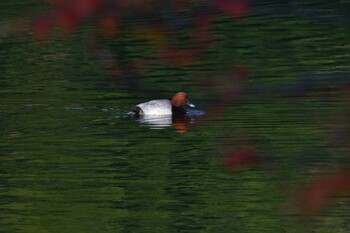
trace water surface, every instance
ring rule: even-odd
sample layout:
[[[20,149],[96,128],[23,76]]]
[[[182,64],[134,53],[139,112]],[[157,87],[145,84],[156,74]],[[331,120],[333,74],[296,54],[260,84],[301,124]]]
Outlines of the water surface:
[[[212,28],[214,43],[209,46],[201,60],[187,65],[171,65],[150,55],[148,45],[126,30],[119,38],[101,44],[123,64],[135,59],[147,63],[145,72],[133,73],[135,69],[124,69],[124,78],[120,79],[110,73],[90,46],[86,34],[94,28],[83,28],[71,37],[57,36],[45,43],[33,43],[32,38],[26,35],[0,38],[1,79],[0,99],[0,232],[349,232],[349,208],[348,187],[346,182],[335,188],[327,183],[331,174],[335,182],[345,178],[340,171],[348,169],[348,140],[349,136],[348,107],[349,46],[347,22],[341,10],[329,12],[321,10],[330,6],[316,3],[310,6],[294,4],[287,12],[284,4],[260,4],[252,8],[248,17],[237,19],[220,14],[215,16]],[[169,98],[178,91],[186,91],[197,108],[184,118],[165,118],[158,121],[134,118],[127,114],[135,104],[157,98]],[[327,196],[329,192],[334,199],[314,204],[313,198]],[[18,17],[6,2],[6,17]],[[135,20],[125,21],[125,25],[144,24]],[[305,201],[305,208],[298,206],[298,198]],[[325,179],[324,186],[314,184]],[[340,191],[346,196],[337,197]],[[315,191],[314,197],[307,190]],[[44,8],[33,6],[38,11]]]

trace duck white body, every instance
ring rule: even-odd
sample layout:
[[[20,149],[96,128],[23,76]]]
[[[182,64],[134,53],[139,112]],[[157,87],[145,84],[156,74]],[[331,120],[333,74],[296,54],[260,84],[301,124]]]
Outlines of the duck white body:
[[[172,115],[172,104],[170,100],[165,99],[162,99],[158,100],[152,100],[147,102],[141,103],[137,105],[136,106],[142,109],[144,115]]]
[[[188,95],[184,92],[178,92],[173,96],[171,100],[165,99],[153,100],[136,105],[132,110],[135,114],[137,116],[165,116],[170,115],[179,114],[183,115],[186,114],[186,110],[184,106],[187,105],[191,107],[195,107],[189,100]]]

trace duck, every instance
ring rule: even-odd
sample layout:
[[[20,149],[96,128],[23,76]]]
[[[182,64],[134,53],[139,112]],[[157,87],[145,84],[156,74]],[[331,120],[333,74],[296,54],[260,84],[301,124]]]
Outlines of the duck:
[[[162,99],[152,100],[147,102],[141,103],[133,107],[132,111],[135,115],[136,116],[156,116],[177,115],[185,115],[187,111],[185,107],[187,105],[191,107],[195,107],[195,105],[190,102],[189,99],[188,95],[184,92],[177,92],[171,99],[171,100],[166,99]]]

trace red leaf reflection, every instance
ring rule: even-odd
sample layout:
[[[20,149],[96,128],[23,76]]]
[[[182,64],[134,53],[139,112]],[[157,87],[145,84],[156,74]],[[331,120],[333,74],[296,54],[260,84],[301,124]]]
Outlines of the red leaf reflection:
[[[246,16],[249,10],[249,2],[246,0],[212,0],[214,5],[217,9],[221,11],[229,14],[235,17],[239,17]]]
[[[33,24],[34,30],[34,39],[37,41],[44,41],[48,39],[49,32],[50,26],[49,20],[48,17],[44,16],[40,17],[34,21],[34,26]]]
[[[110,37],[114,37],[118,34],[119,26],[119,18],[113,15],[107,15],[102,18],[101,17],[100,23],[101,33],[105,36]]]
[[[245,147],[241,147],[227,153],[227,154],[224,159],[224,164],[229,168],[233,170],[236,170],[242,167],[256,164],[257,160],[257,155],[256,151],[253,147],[249,146]]]
[[[323,176],[317,178],[309,184],[304,187],[297,195],[296,197],[300,212],[305,215],[314,215],[316,214],[326,207],[332,197],[336,197],[345,194],[349,194],[350,188],[350,171],[343,170],[336,173]]]
[[[193,33],[195,41],[196,44],[200,46],[207,47],[209,43],[211,43],[213,40],[212,34],[211,34],[210,30],[212,26],[211,18],[209,14],[201,14],[197,16],[195,20],[195,24],[193,29]]]
[[[99,8],[100,8],[102,1],[100,0],[78,0],[75,5],[75,8],[79,14],[80,15],[85,17],[90,16],[96,13]]]
[[[166,48],[160,51],[160,57],[175,65],[183,65],[191,63],[198,60],[199,58],[199,52],[193,49],[178,49],[170,48]]]
[[[57,22],[59,26],[65,34],[70,34],[74,32],[74,31],[78,26],[80,22],[80,18],[78,12],[73,9],[67,9],[65,10],[59,10],[56,12],[56,16]]]

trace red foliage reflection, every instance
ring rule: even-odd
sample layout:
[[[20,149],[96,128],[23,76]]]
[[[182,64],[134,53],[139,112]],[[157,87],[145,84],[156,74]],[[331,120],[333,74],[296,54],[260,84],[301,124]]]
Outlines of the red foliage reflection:
[[[302,188],[299,192],[296,197],[297,202],[301,213],[305,215],[315,215],[326,207],[330,203],[331,198],[350,193],[350,171],[346,170],[342,170],[335,173],[327,175],[322,176],[317,178],[309,184]]]
[[[195,61],[199,59],[199,55],[197,51],[192,49],[178,49],[170,48],[166,48],[161,50],[160,51],[160,57],[169,62],[173,64],[179,65],[183,65],[188,64]]]
[[[73,9],[68,9],[66,10],[61,10],[57,11],[55,16],[58,25],[65,34],[70,34],[74,32],[77,28],[81,20],[78,14],[78,12]]]
[[[249,2],[246,0],[211,0],[213,1],[213,5],[219,9],[221,11],[229,14],[235,17],[241,17],[246,16],[249,10]]]
[[[256,150],[252,147],[250,146],[246,146],[248,147],[241,147],[228,152],[225,157],[224,159],[224,163],[229,169],[234,170],[240,169],[240,168],[256,164],[257,160],[257,154]]]
[[[100,27],[102,35],[103,35],[106,37],[113,37],[117,36],[120,22],[119,17],[118,17],[114,14],[109,14],[102,17],[101,16],[100,23]]]
[[[204,56],[205,52],[213,41],[212,31],[213,23],[213,19],[219,13],[223,13],[232,16],[236,19],[246,15],[250,8],[249,0],[217,0],[195,1],[178,0],[162,1],[145,0],[133,1],[109,0],[49,0],[53,8],[51,12],[46,12],[31,19],[28,16],[29,25],[21,24],[23,28],[11,30],[20,32],[32,30],[34,39],[40,42],[47,40],[52,32],[58,28],[65,35],[71,35],[84,24],[92,25],[97,27],[90,27],[91,31],[89,36],[99,35],[108,38],[114,38],[120,35],[125,28],[127,33],[131,33],[135,32],[139,36],[147,39],[154,47],[155,54],[161,59],[169,63],[177,66],[190,64],[201,60]],[[176,44],[176,35],[187,37],[186,42],[182,43],[180,49]],[[121,27],[123,22],[134,21],[136,17],[137,23],[126,27]],[[98,43],[103,43],[102,40]]]
[[[50,23],[47,16],[42,16],[40,17],[34,21],[34,26],[33,24],[34,29],[33,36],[34,34],[34,39],[37,41],[44,41],[48,39],[49,33]]]

